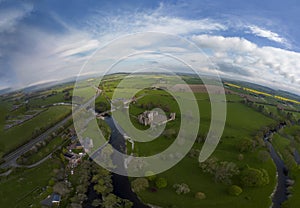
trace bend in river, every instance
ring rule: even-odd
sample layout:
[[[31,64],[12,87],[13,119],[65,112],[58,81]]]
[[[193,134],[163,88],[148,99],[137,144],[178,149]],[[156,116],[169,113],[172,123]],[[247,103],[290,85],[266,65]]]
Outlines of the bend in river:
[[[273,203],[272,208],[280,208],[282,203],[288,199],[288,183],[287,183],[290,179],[288,175],[289,172],[284,163],[284,162],[277,153],[272,144],[269,140],[270,140],[270,136],[274,133],[278,132],[278,131],[286,126],[286,124],[285,123],[281,123],[278,127],[278,128],[271,130],[265,135],[264,140],[266,144],[269,149],[271,157],[273,160],[276,166],[277,172],[277,184],[276,189],[273,195],[272,196],[272,201]]]

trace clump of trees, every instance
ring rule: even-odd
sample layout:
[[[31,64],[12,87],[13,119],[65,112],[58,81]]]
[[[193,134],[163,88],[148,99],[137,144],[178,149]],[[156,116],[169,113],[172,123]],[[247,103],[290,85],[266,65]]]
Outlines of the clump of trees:
[[[293,170],[297,169],[298,165],[295,160],[294,158],[293,151],[289,150],[291,149],[286,148],[283,152],[282,154],[284,159],[285,159],[285,163],[286,165],[289,170]]]
[[[71,199],[72,205],[75,207],[81,207],[83,201],[87,200],[87,196],[86,193],[89,185],[93,167],[91,162],[87,160],[86,160],[81,163],[81,164],[77,169],[77,171],[78,177],[76,181],[75,187],[75,193]]]
[[[231,182],[232,177],[238,175],[240,172],[238,167],[235,163],[231,162],[223,161],[219,161],[215,158],[213,157],[211,158],[210,158],[204,162],[200,163],[200,167],[203,172],[211,174],[214,176],[214,180],[217,182],[227,184],[231,184],[232,180]]]
[[[259,169],[248,167],[242,171],[240,175],[240,181],[243,186],[250,187],[256,187],[263,186],[269,184],[269,176],[268,172],[264,169]]]
[[[92,173],[93,174],[92,178],[92,182],[94,185],[94,189],[100,196],[101,194],[102,201],[95,199],[92,204],[100,206],[104,208],[110,208],[121,207],[128,208],[132,207],[133,203],[128,200],[119,198],[119,197],[112,193],[113,192],[113,188],[111,176],[111,173],[107,170],[97,165],[94,165]]]
[[[182,194],[186,194],[190,192],[190,189],[188,185],[184,183],[180,183],[182,184],[174,184],[173,187],[178,195]]]
[[[101,102],[96,102],[95,105],[95,111],[98,112],[102,112],[106,111],[110,109],[110,106],[108,102],[99,101]]]
[[[107,170],[99,167],[96,174],[93,175],[92,179],[92,183],[94,183],[94,189],[97,193],[102,195],[103,196],[104,196],[110,193],[113,189],[111,177],[110,172]]]
[[[131,182],[131,186],[134,192],[138,192],[146,190],[149,186],[149,183],[147,179],[145,178],[138,178],[136,179]]]
[[[165,105],[158,103],[149,102],[147,103],[141,103],[139,106],[140,108],[148,110],[152,110],[154,108],[159,108],[163,110],[165,112],[170,112],[170,107],[169,105]]]

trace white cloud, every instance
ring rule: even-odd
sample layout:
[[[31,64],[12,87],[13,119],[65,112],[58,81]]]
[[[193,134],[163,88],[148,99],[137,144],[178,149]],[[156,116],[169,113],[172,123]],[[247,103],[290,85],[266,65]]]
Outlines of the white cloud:
[[[201,35],[193,35],[190,39],[197,41],[197,43],[201,45],[201,47],[205,48],[216,49],[219,51],[217,52],[233,50],[235,51],[244,52],[242,53],[254,51],[257,47],[257,45],[243,38],[237,37],[225,37],[221,36]]]
[[[251,33],[257,36],[269,39],[269,40],[277,42],[283,44],[287,45],[288,44],[286,39],[282,37],[278,34],[269,30],[264,29],[254,25],[251,25],[246,28],[250,29]]]
[[[87,39],[86,37],[72,36],[68,38],[70,40],[64,45],[59,46],[57,47],[59,48],[55,49],[55,53],[62,57],[66,57],[74,55],[83,54],[92,50],[96,50],[99,46],[99,41],[94,39]]]
[[[88,59],[92,52],[98,48],[98,41],[90,37],[87,33],[79,31],[58,35],[49,34],[33,28],[27,28],[28,31],[23,31],[26,40],[32,45],[32,49],[17,50],[11,54],[11,66],[14,73],[19,81],[15,87],[18,88],[30,85],[34,83],[40,83],[46,80],[61,80],[70,77],[76,76],[84,62]],[[35,37],[32,39],[29,37]]]
[[[20,8],[14,8],[0,11],[0,32],[10,32],[14,31],[15,28],[19,21],[21,20],[33,10],[33,6],[31,5],[26,5],[28,4],[24,5]]]
[[[212,31],[225,30],[226,26],[223,25],[212,20],[208,19],[190,20],[163,16],[165,17],[160,17],[146,16],[145,21],[145,26],[144,30],[169,33],[172,34],[181,35],[199,32],[207,32]]]
[[[211,58],[220,68],[220,72],[226,75],[232,76],[253,82],[257,82],[263,84],[291,90],[294,92],[300,93],[299,86],[300,88],[300,53],[272,47],[259,47],[255,44],[242,38],[202,35],[198,36],[193,36],[192,39],[201,49],[212,49]]]
[[[209,35],[215,32],[228,30],[227,26],[217,21],[210,19],[188,19],[165,15],[161,13],[163,4],[157,10],[146,12],[140,12],[116,16],[106,16],[102,14],[97,14],[84,23],[85,27],[76,30],[53,14],[55,20],[69,32],[58,34],[49,34],[38,29],[22,25],[22,32],[26,41],[31,43],[30,48],[10,53],[12,67],[20,82],[21,87],[35,83],[40,83],[46,80],[57,80],[72,77],[78,73],[81,67],[94,50],[117,37],[130,33],[152,31],[180,35],[189,38],[207,51],[212,51],[211,58],[218,66],[221,74],[254,82],[290,89],[299,93],[300,79],[300,54],[282,49],[271,47],[260,47],[251,41],[238,37],[228,37]],[[131,47],[130,52],[151,49],[163,50],[172,53],[176,53],[192,62],[204,71],[209,72],[205,58],[187,50],[176,43],[167,45],[161,44],[172,41],[152,36],[142,37],[129,41],[121,42],[105,53],[99,53],[99,66],[92,66],[92,70],[102,70],[109,66],[105,60],[114,59],[117,54],[128,55],[125,48]],[[27,9],[10,11],[5,19],[1,18],[5,14],[0,13],[0,31],[12,31],[21,19],[25,17],[33,8],[29,7]],[[283,44],[287,44],[286,40],[276,33],[252,25],[248,27],[253,34]],[[207,35],[191,35],[204,33]]]
[[[114,16],[110,16],[106,18],[102,17],[107,15],[101,13],[97,14],[90,17],[86,24],[88,26],[87,30],[94,34],[103,36],[109,34],[110,37],[114,35],[116,37],[121,34],[133,33],[146,31],[161,32],[168,33],[176,35],[185,35],[193,33],[199,33],[203,32],[207,33],[215,31],[219,31],[226,30],[227,26],[217,21],[213,20],[209,18],[195,19],[188,19],[171,16],[162,13],[160,6],[159,8],[155,10],[132,13],[121,14]]]

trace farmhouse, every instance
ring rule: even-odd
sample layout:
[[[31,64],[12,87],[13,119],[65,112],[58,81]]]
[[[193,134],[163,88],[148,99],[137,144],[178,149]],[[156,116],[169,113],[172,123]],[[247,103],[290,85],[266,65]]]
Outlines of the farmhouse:
[[[59,194],[53,193],[52,194],[47,197],[47,198],[42,201],[41,200],[41,205],[43,206],[50,207],[55,206],[59,206],[61,200],[61,196]]]

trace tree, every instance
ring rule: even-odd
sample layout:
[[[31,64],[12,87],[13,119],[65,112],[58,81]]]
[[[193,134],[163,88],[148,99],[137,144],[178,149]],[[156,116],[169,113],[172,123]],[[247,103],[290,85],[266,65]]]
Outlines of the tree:
[[[82,208],[81,204],[75,203],[71,203],[70,207],[73,208]]]
[[[192,148],[189,152],[189,157],[194,158],[198,158],[200,153],[200,150],[198,149]]]
[[[119,204],[121,201],[122,200],[115,195],[111,193],[109,194],[103,198],[102,206],[105,208],[113,208],[120,207],[120,204]]]
[[[59,194],[63,196],[64,196],[70,192],[70,191],[67,185],[65,185],[67,184],[63,182],[59,182],[57,183],[53,186],[53,190],[54,192]]]
[[[203,172],[207,173],[214,174],[218,166],[218,159],[214,157],[212,157],[203,162],[199,164],[200,167]]]
[[[270,156],[269,152],[268,152],[264,150],[261,150],[259,151],[257,156],[259,161],[263,162],[267,162],[270,158]]]
[[[222,182],[220,183],[230,184],[231,182],[231,178],[234,176],[239,174],[239,170],[236,164],[232,162],[223,161],[219,161],[215,158],[214,157],[210,158],[204,162],[200,163],[200,167],[203,172],[212,174],[213,175],[216,182]]]
[[[134,191],[137,192],[143,191],[147,188],[149,187],[149,183],[147,179],[145,178],[139,178],[135,179],[135,180],[131,182],[131,186]]]
[[[253,140],[246,138],[244,139],[242,139],[239,143],[238,142],[236,146],[237,148],[241,153],[253,151],[255,147],[255,142]]]
[[[223,161],[224,162],[220,162],[217,169],[216,168],[215,177],[215,181],[218,182],[226,184],[231,184],[231,178],[234,176],[239,174],[240,173],[239,169],[235,163],[231,162]]]
[[[92,206],[95,207],[100,207],[101,204],[101,200],[99,199],[95,199],[94,201],[93,199]]]
[[[88,195],[81,193],[77,195],[78,198],[81,203],[89,198],[86,196]]]
[[[132,208],[133,204],[134,203],[129,200],[125,199],[120,199],[122,200],[121,203],[121,207],[124,208]]]
[[[236,185],[233,185],[228,188],[228,193],[233,196],[239,196],[242,192],[243,191],[242,188]]]
[[[156,179],[155,183],[156,187],[160,189],[163,188],[167,187],[167,180],[166,179],[161,177],[161,178]]]
[[[146,171],[145,175],[149,181],[154,181],[156,178],[156,174],[155,176],[154,172],[150,171]]]
[[[268,172],[264,169],[260,169],[250,168],[248,167],[247,169],[243,170],[240,176],[240,179],[243,186],[254,187],[263,186],[268,184],[269,182],[269,177]]]
[[[238,156],[238,160],[241,161],[244,159],[244,155],[243,154],[239,154]]]
[[[97,166],[97,167],[93,169],[93,174],[94,174],[92,178],[92,183],[95,183],[94,188],[94,190],[98,193],[102,195],[106,195],[112,191],[113,190],[111,176],[109,172],[110,171],[105,170],[104,168],[100,167]]]
[[[206,194],[202,192],[197,192],[195,195],[196,200],[197,199],[201,199],[202,200],[206,198]]]
[[[110,184],[104,183],[106,182],[102,179],[100,179],[97,184],[94,185],[94,190],[98,193],[102,195],[105,195],[111,192],[112,190],[112,188],[108,185]]]
[[[176,189],[176,193],[179,195],[182,194],[186,194],[190,192],[190,189],[188,185],[184,183],[180,184],[175,184],[174,183],[173,188]]]

